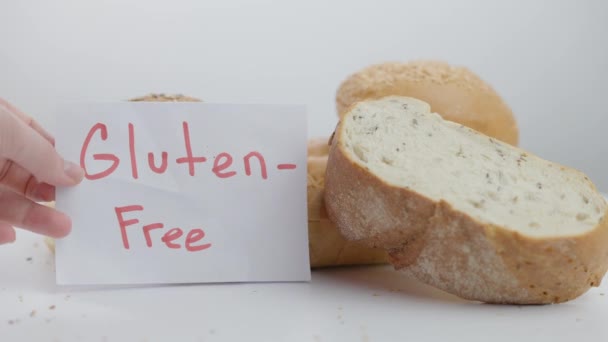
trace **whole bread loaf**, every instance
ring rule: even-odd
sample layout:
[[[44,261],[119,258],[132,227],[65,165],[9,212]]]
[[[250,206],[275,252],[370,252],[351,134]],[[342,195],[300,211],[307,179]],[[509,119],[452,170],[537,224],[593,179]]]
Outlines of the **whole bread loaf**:
[[[372,247],[385,248],[394,267],[438,288],[467,299],[493,303],[529,304],[558,303],[578,297],[593,286],[598,286],[608,267],[608,207],[605,200],[592,183],[583,173],[543,159],[530,153],[432,113],[429,105],[417,99],[395,96],[356,103],[342,118],[332,139],[326,173],[325,198],[328,215],[348,240],[361,241]]]
[[[392,95],[411,97],[424,101],[431,105],[431,110],[441,115],[444,119],[457,122],[500,140],[514,145],[518,145],[519,133],[516,121],[511,110],[495,90],[475,73],[467,68],[459,66],[454,66],[442,61],[424,60],[407,62],[390,62],[371,65],[356,72],[343,81],[337,91],[336,98],[336,105],[339,116],[344,115],[352,105],[360,101],[370,99],[376,99]]]

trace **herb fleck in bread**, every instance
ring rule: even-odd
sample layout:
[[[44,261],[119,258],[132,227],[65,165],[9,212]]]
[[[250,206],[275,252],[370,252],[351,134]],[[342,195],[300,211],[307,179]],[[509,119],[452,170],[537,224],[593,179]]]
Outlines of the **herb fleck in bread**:
[[[344,114],[332,140],[327,167],[325,197],[328,215],[347,239],[386,249],[393,265],[427,283],[467,299],[493,303],[531,304],[556,303],[576,298],[593,286],[598,286],[608,267],[608,219],[606,202],[586,176],[579,172],[548,161],[431,113],[428,103],[412,98],[391,96],[380,99],[360,102]]]

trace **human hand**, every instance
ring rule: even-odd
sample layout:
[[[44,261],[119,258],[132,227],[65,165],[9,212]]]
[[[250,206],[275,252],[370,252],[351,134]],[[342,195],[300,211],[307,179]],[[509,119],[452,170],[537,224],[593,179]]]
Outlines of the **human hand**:
[[[68,216],[52,208],[36,203],[36,201],[53,201],[55,197],[55,186],[74,186],[81,182],[84,176],[84,172],[80,166],[64,160],[57,152],[54,147],[54,139],[38,123],[6,101],[0,98],[0,244],[9,243],[15,241],[15,226],[40,234],[55,238],[65,237],[71,231],[71,221]]]

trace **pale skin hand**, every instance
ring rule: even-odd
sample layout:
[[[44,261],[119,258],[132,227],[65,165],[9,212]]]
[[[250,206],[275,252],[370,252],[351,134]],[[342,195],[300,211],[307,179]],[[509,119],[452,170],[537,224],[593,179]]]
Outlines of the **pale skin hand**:
[[[36,233],[55,238],[65,237],[71,231],[71,221],[68,216],[52,208],[36,203],[36,201],[55,201],[55,186],[74,186],[80,183],[84,176],[84,172],[80,166],[64,160],[57,152],[54,147],[54,139],[37,123],[31,118],[6,101],[0,98],[0,245],[15,241],[15,227],[26,229]]]

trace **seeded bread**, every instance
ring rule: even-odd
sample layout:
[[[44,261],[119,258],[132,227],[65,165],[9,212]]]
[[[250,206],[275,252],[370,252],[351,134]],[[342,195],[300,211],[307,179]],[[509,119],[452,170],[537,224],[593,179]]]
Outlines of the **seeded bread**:
[[[375,99],[391,95],[396,95],[416,98],[431,104],[431,110],[442,115],[444,119],[456,122],[472,128],[482,133],[513,145],[517,145],[519,138],[517,123],[511,110],[494,89],[477,75],[465,67],[453,66],[443,61],[413,61],[406,63],[394,62],[371,65],[353,74],[343,81],[337,90],[336,99],[337,111],[340,117],[345,114],[350,106],[357,102],[368,99]]]
[[[491,303],[520,304],[559,303],[578,297],[593,286],[598,286],[608,267],[608,205],[589,179],[580,172],[548,161],[459,124],[444,120],[437,114],[433,114],[428,103],[412,98],[392,96],[379,99],[360,102],[347,111],[336,129],[331,143],[326,174],[325,198],[328,215],[348,241],[361,241],[372,247],[385,248],[394,267],[438,288],[467,299]]]

